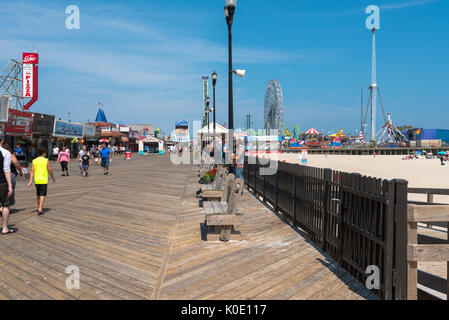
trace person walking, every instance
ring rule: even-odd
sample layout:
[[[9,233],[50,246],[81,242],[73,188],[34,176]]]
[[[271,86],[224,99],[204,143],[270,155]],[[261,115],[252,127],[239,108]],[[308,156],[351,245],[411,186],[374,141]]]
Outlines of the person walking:
[[[18,175],[23,176],[23,173],[22,168],[19,162],[16,157],[12,152],[11,148],[8,144],[4,143],[6,144],[2,144],[2,147],[11,153],[11,163],[10,167],[11,173],[11,181],[12,185],[13,193],[10,200],[10,206],[16,205],[15,204],[15,196],[16,178]]]
[[[236,152],[233,156],[235,163],[235,168],[234,170],[236,179],[240,179],[244,180],[243,170],[244,168],[245,151],[244,149],[243,142],[240,138],[237,141],[237,148]]]
[[[5,140],[5,136],[2,132],[1,134],[0,143],[0,201],[2,217],[2,230],[1,234],[4,235],[13,233],[17,231],[16,229],[9,228],[8,224],[10,211],[11,199],[13,192],[11,177],[11,153],[7,150],[1,146]]]
[[[90,155],[86,150],[81,157],[81,161],[82,165],[83,174],[85,177],[88,176],[88,171],[90,163]]]
[[[42,215],[44,213],[43,208],[44,202],[47,195],[48,177],[49,173],[51,177],[54,184],[56,182],[54,176],[53,172],[50,166],[49,160],[45,157],[47,153],[47,149],[41,145],[38,150],[39,157],[33,160],[32,165],[32,169],[30,175],[30,179],[28,184],[28,188],[32,186],[34,176],[34,181],[36,189],[37,200],[38,210],[38,215]]]
[[[105,145],[107,144],[103,144],[102,148],[100,152],[101,162],[101,166],[103,167],[104,171],[104,175],[108,175],[109,173],[109,167],[110,163],[111,153],[110,149]]]
[[[81,150],[80,150],[78,154],[77,159],[79,166],[80,171],[80,175],[84,175],[85,173],[83,167],[83,162],[82,158],[84,155],[85,154],[89,157],[90,155],[88,151],[86,146],[83,146]]]
[[[60,162],[61,167],[62,171],[62,175],[60,176],[69,176],[68,169],[68,165],[70,162],[70,154],[64,146],[60,149],[62,150],[59,152],[57,161]]]
[[[34,143],[33,143],[30,150],[32,151],[30,151],[31,155],[31,161],[28,162],[30,162],[36,158],[36,147]]]
[[[52,152],[52,159],[53,161],[57,161],[60,149],[59,151],[59,149],[57,145],[55,145]]]

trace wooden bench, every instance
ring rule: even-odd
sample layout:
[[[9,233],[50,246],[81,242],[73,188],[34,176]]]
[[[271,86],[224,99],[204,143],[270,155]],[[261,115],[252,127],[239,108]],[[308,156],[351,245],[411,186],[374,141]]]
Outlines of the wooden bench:
[[[224,196],[223,186],[223,182],[225,178],[226,172],[225,168],[221,167],[219,167],[213,184],[207,185],[203,187],[201,187],[200,194],[201,192],[201,197],[203,201],[222,201],[222,200]]]
[[[225,189],[226,190],[214,191],[209,191],[209,198],[205,198],[207,197],[205,196],[202,197],[202,206],[206,208],[207,207],[209,211],[212,210],[212,202],[219,202],[228,204],[229,202],[231,191],[235,183],[235,176],[234,174],[230,174],[227,178],[227,185]],[[213,192],[217,192],[214,195]]]
[[[244,181],[241,179],[236,179],[232,184],[232,180],[233,175],[230,175],[231,179],[230,184],[229,181],[225,196],[228,200],[224,202],[204,202],[205,213],[206,215],[205,224],[208,232],[207,239],[209,241],[221,241],[226,242],[230,240],[231,236],[235,237],[240,236],[237,240],[241,240],[241,233],[235,230],[236,227],[243,224],[243,214],[237,212],[238,205],[244,185]]]

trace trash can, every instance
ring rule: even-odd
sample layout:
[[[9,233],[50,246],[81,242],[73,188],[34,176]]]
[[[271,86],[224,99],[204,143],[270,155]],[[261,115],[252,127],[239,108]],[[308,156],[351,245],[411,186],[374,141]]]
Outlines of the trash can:
[[[128,151],[127,150],[125,159],[127,160],[131,160],[131,153],[132,152]]]

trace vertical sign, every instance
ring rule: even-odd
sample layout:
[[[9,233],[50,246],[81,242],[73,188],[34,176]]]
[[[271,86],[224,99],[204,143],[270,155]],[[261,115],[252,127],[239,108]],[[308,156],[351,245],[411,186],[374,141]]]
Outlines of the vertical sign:
[[[36,77],[34,65],[38,64],[38,53],[23,53],[23,69],[22,67],[23,72],[22,79],[23,83],[22,94],[24,98],[34,98],[35,92],[34,88]]]
[[[204,77],[202,78],[203,80],[203,127],[207,126],[207,118],[208,114],[207,109],[208,109],[206,101],[208,94],[208,77]]]
[[[23,64],[23,91],[23,97],[26,98],[32,98],[33,96],[33,82],[34,78],[33,69],[33,65],[31,64]]]

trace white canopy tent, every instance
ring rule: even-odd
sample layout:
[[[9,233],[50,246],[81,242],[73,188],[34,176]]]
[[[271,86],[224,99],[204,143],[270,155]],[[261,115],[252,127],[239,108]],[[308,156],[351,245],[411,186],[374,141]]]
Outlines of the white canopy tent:
[[[209,128],[208,130],[208,126],[206,126],[197,132],[198,139],[199,137],[201,141],[208,141],[208,133],[209,135],[209,141],[213,141],[214,127],[213,123],[209,123]],[[228,134],[228,131],[229,130],[217,123],[216,126],[215,133],[216,131],[216,137],[220,138],[224,141],[226,134]]]

